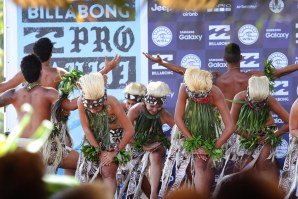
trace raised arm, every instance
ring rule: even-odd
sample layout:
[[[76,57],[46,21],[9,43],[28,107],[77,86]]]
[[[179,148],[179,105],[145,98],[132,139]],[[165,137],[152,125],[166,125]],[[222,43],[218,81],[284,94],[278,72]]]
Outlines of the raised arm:
[[[212,88],[212,94],[215,106],[217,107],[221,115],[224,125],[224,130],[219,138],[216,142],[215,146],[218,148],[219,148],[228,140],[235,130],[235,125],[231,116],[230,113],[229,109],[225,101],[225,97],[224,96],[218,87],[214,86]]]
[[[298,99],[296,99],[291,108],[289,118],[289,129],[292,136],[297,137],[298,137]]]
[[[276,137],[278,137],[287,132],[288,132],[289,128],[289,114],[281,105],[273,96],[269,96],[269,106],[271,111],[272,111],[279,116],[279,118],[283,120],[284,124],[276,133]]]
[[[109,61],[106,56],[105,59],[105,65],[103,69],[99,71],[102,75],[105,75],[106,74],[115,68],[119,63],[121,59],[121,57],[117,54],[111,61]]]
[[[287,75],[298,70],[298,64],[291,64],[293,65],[289,65],[285,67],[276,69],[273,69],[273,77],[278,78],[282,77],[283,76]]]
[[[185,84],[181,84],[179,91],[178,97],[175,110],[174,120],[177,126],[181,131],[184,136],[188,138],[192,138],[192,136],[190,132],[189,132],[187,127],[183,119],[185,111],[186,102],[187,100],[187,96]]]
[[[279,78],[294,72],[298,70],[298,64],[291,64],[293,65],[289,65],[282,68],[274,68],[273,70],[273,74],[272,74],[274,78]],[[258,76],[262,76],[265,75],[263,71],[257,70],[253,70],[246,72],[252,75]]]
[[[6,91],[0,95],[0,107],[6,106],[13,103],[14,99],[14,97],[15,89],[11,89]]]
[[[9,80],[5,81],[1,83],[0,84],[0,93],[1,93],[9,89],[15,88],[16,87],[22,83],[26,81],[25,80],[21,72],[19,72]]]
[[[159,64],[159,65],[163,66],[168,69],[176,73],[183,75],[185,72],[186,68],[185,68],[181,66],[176,65],[163,61],[161,57],[159,56],[161,55],[156,55],[158,56],[154,57],[151,55],[147,53],[143,53],[148,59],[154,62]]]

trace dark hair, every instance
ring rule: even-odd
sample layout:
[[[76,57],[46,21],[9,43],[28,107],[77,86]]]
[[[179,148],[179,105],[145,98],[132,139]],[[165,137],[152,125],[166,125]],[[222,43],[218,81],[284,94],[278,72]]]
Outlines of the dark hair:
[[[44,62],[50,59],[52,53],[53,45],[53,44],[49,38],[41,38],[34,44],[33,48],[33,52],[40,58],[41,62]]]
[[[24,197],[32,199],[42,199],[46,198],[46,188],[45,184],[42,179],[44,174],[44,165],[40,156],[40,154],[36,154],[30,153],[20,149],[8,154],[0,158],[0,187],[1,199],[11,199],[24,198]]]
[[[217,193],[212,199],[240,199],[238,198],[245,199],[281,199],[283,198],[281,193],[277,186],[269,179],[264,176],[260,175],[251,169],[237,175],[233,176],[228,180],[222,184]]]
[[[21,62],[21,70],[24,77],[27,82],[30,83],[36,82],[39,78],[41,71],[42,67],[41,67],[42,65],[39,59],[36,55],[32,54],[31,54],[24,57],[23,58]]]
[[[231,43],[227,45],[226,45],[224,54],[224,58],[227,63],[236,63],[240,61],[241,59],[241,51],[239,45],[238,45],[235,43]]]

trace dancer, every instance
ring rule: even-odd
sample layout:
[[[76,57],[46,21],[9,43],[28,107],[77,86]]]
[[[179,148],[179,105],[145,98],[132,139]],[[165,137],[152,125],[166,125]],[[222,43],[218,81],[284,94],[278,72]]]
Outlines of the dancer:
[[[125,95],[125,99],[122,105],[126,113],[127,113],[132,106],[140,102],[143,102],[146,89],[145,85],[142,84],[142,83],[132,82],[125,87],[124,91]],[[125,179],[127,179],[127,176],[129,172],[129,167],[126,165],[118,168],[117,175],[118,176],[120,177],[117,180],[119,187],[119,192],[120,190],[120,185],[121,187],[125,183]],[[149,199],[151,190],[150,186],[150,182],[148,180],[146,176],[143,177],[142,187],[141,187],[145,195],[146,195]],[[127,145],[126,149],[127,151],[131,151],[131,145]],[[124,191],[123,189],[122,191],[121,195]]]
[[[281,174],[280,180],[279,183],[279,187],[283,194],[284,194],[284,198],[289,198],[293,197],[293,193],[294,195],[297,188],[297,172],[298,166],[297,162],[298,154],[298,122],[297,120],[298,116],[298,99],[296,99],[292,106],[290,111],[289,122],[289,128],[290,132],[289,139],[289,145],[288,150]]]
[[[83,145],[81,150],[76,175],[80,182],[91,182],[97,178],[102,178],[105,183],[115,192],[116,188],[116,173],[118,165],[114,162],[114,158],[120,156],[122,157],[116,160],[128,161],[127,157],[122,151],[132,137],[134,133],[133,127],[117,99],[114,97],[106,94],[104,79],[100,73],[91,73],[81,77],[78,84],[82,91],[82,95],[78,98],[78,107],[81,124],[84,131]]]
[[[129,112],[127,111],[134,105],[139,102],[142,102],[144,98],[146,88],[143,84],[135,82],[131,82],[126,86],[124,90],[125,94],[125,100],[123,104],[123,109],[124,107],[125,112]]]
[[[64,114],[60,115],[54,115],[51,119],[55,126],[53,131],[50,137],[44,146],[42,150],[43,156],[45,163],[51,166],[47,171],[48,173],[56,172],[58,167],[65,168],[65,173],[68,174],[73,175],[75,171],[77,165],[77,161],[79,156],[78,152],[72,149],[72,142],[70,134],[67,125],[67,123],[69,112],[61,108],[60,103],[58,108],[56,103],[55,108]],[[42,72],[40,77],[39,82],[42,86],[54,88],[54,89],[58,90],[58,87],[62,80],[65,74],[69,74],[65,69],[58,67],[54,67],[50,66],[52,54],[53,47],[54,45],[50,39],[45,37],[46,38],[41,38],[35,43],[33,47],[33,51],[39,58],[42,63]],[[3,92],[9,89],[11,89],[25,82],[24,76],[22,72],[18,72],[13,78],[4,82],[0,83],[0,92]],[[120,58],[117,54],[110,62],[105,57],[105,67],[99,72],[103,74],[107,74],[111,70],[116,67],[120,60]],[[55,118],[63,118],[63,120],[58,120]]]
[[[217,160],[221,158],[222,154],[221,148],[232,134],[235,128],[223,95],[219,88],[212,84],[212,75],[207,71],[201,70],[197,68],[189,68],[185,71],[184,78],[184,83],[180,87],[175,113],[175,122],[185,139],[183,146],[184,150],[189,151],[189,156],[184,159],[186,165],[190,160],[190,154],[193,154],[191,161],[194,163],[194,181],[195,189],[201,193],[206,197],[209,197],[211,186],[214,181],[214,169],[213,160]],[[221,122],[223,122],[224,128],[222,126]]]
[[[275,162],[275,147],[281,143],[281,139],[280,136],[287,132],[289,128],[288,124],[289,120],[289,116],[287,112],[274,97],[270,95],[269,82],[268,78],[264,76],[259,77],[253,76],[249,79],[247,90],[239,92],[234,98],[231,110],[231,114],[236,126],[236,132],[239,136],[238,143],[239,148],[236,152],[239,158],[236,164],[240,171],[246,170],[253,167],[259,176],[263,175],[273,182],[277,185],[278,181],[278,173],[277,166]],[[272,117],[271,112],[277,114],[279,118],[283,120],[284,124],[280,129],[277,128]]]
[[[237,93],[246,89],[248,84],[248,79],[253,75],[257,76],[261,76],[266,75],[273,79],[282,77],[298,70],[298,64],[291,65],[281,68],[271,68],[270,66],[265,68],[265,72],[257,70],[253,70],[245,72],[240,72],[240,63],[243,58],[241,54],[240,47],[234,43],[229,43],[225,48],[224,55],[224,59],[227,63],[227,71],[223,73],[221,72],[212,72],[213,80],[213,84],[217,86],[221,90],[224,95],[225,99],[232,100]],[[177,73],[183,75],[185,72],[186,68],[169,63],[162,60],[160,56],[154,57],[147,53],[143,53],[148,59]],[[226,101],[230,109],[233,102]]]
[[[21,110],[21,106],[25,103],[29,103],[33,107],[34,113],[31,120],[30,125],[27,126],[21,136],[22,143],[19,143],[21,146],[23,142],[25,145],[36,130],[40,125],[42,121],[46,119],[50,121],[51,113],[51,107],[55,102],[58,98],[58,91],[52,88],[42,86],[40,82],[42,69],[40,59],[36,56],[32,54],[24,57],[21,62],[21,68],[22,74],[27,81],[26,85],[22,88],[18,89],[11,89],[5,92],[0,95],[0,106],[2,107],[7,105],[12,104],[16,110],[18,118],[22,118],[23,114]],[[66,110],[72,110],[76,109],[77,105],[75,100],[70,101],[67,99],[62,102],[62,107]],[[63,163],[67,166],[66,162]]]
[[[158,194],[158,188],[162,171],[163,156],[165,155],[166,150],[170,145],[169,141],[162,130],[162,125],[167,124],[172,128],[174,124],[174,120],[170,113],[163,107],[167,96],[170,95],[170,88],[163,82],[158,81],[156,82],[150,82],[148,85],[144,100],[144,103],[139,103],[135,105],[129,110],[128,115],[130,120],[135,126],[135,133],[133,141],[133,148],[132,159],[130,163],[132,170],[129,179],[127,193],[127,198],[137,198],[140,193],[140,188],[148,163],[148,158],[150,162],[150,178],[151,190],[150,199],[156,199]]]

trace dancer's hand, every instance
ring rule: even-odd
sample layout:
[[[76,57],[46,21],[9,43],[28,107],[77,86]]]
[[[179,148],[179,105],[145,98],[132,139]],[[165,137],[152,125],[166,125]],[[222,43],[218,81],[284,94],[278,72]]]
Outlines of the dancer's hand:
[[[101,165],[104,166],[109,165],[113,162],[114,158],[117,154],[117,152],[115,151],[107,152],[109,151],[103,151],[101,154],[101,159],[100,157],[101,161]]]
[[[161,65],[163,62],[163,61],[159,54],[157,54],[157,57],[153,57],[153,56],[147,53],[143,53],[145,52],[142,53],[150,60]]]
[[[107,71],[110,71],[114,69],[119,63],[121,59],[121,57],[117,54],[111,61],[109,61],[106,56],[105,59],[105,66],[104,66]]]

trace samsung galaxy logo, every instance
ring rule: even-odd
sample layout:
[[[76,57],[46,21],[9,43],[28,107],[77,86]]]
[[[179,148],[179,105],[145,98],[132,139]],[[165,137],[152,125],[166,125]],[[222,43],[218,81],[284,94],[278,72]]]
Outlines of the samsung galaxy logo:
[[[201,68],[201,60],[197,55],[193,54],[188,54],[184,56],[181,61],[181,66],[188,68],[189,67],[196,67]]]
[[[243,57],[243,61],[240,64],[241,68],[258,68],[259,66],[259,57],[260,59],[259,53],[241,53],[242,57]]]
[[[201,41],[202,39],[202,35],[197,35],[196,36],[195,31],[180,31],[179,38],[181,40],[196,40]]]
[[[167,46],[172,40],[172,36],[173,38],[172,32],[168,27],[164,26],[160,26],[156,28],[155,28],[153,32],[152,33],[152,41],[153,41],[155,45],[162,47]]]
[[[258,30],[255,26],[250,24],[246,24],[239,29],[238,33],[238,37],[241,42],[242,43],[246,45],[251,45],[255,43],[258,39],[259,38],[259,34]]]
[[[282,34],[281,29],[266,29],[265,37],[268,38],[275,38],[273,39],[278,38],[282,38],[287,39],[289,35],[289,33],[283,33]]]
[[[272,65],[276,68],[280,68],[284,67],[288,65],[288,59],[285,54],[284,54],[280,52],[275,52],[271,54],[270,54],[267,60],[271,60],[272,61]]]
[[[271,0],[269,4],[269,6],[270,10],[274,13],[280,13],[284,8],[284,2],[281,0]]]

